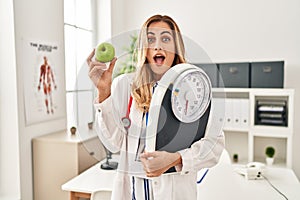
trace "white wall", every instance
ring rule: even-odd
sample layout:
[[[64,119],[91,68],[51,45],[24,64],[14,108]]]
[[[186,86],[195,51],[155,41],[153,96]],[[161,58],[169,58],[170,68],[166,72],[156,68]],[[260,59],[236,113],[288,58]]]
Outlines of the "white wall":
[[[25,119],[24,97],[23,96],[24,92],[23,83],[24,75],[22,74],[25,70],[21,59],[23,46],[22,40],[32,40],[50,42],[54,42],[59,45],[58,48],[61,48],[61,52],[64,52],[64,29],[63,2],[62,0],[28,0],[26,1],[14,0],[14,13],[16,62],[17,84],[17,91],[18,119],[19,123],[18,127],[19,131],[19,146],[20,152],[19,156],[20,160],[20,174],[21,196],[22,200],[33,200],[33,191],[32,182],[33,178],[32,167],[32,159],[31,142],[32,138],[49,133],[58,131],[66,128],[66,119],[53,120],[29,126],[26,126]],[[64,64],[64,53],[59,56],[59,63],[62,63],[62,68]],[[65,77],[65,75],[61,73],[60,77]],[[61,87],[66,88],[63,84]],[[65,112],[65,107],[62,108]],[[54,166],[57,163],[53,163]]]
[[[122,32],[140,28],[141,24],[151,15],[159,13],[170,15],[177,21],[184,35],[189,37],[202,46],[214,62],[284,59],[286,63],[285,67],[285,87],[296,89],[295,98],[295,111],[294,152],[299,152],[300,133],[300,124],[296,122],[300,117],[300,87],[298,76],[300,72],[300,20],[300,2],[296,0],[267,0],[263,1],[255,0],[250,1],[230,0],[226,1],[218,0],[189,0],[185,1],[179,0],[154,0],[150,1],[142,0],[112,0],[112,34],[116,35]],[[0,25],[1,29],[0,42],[0,163],[0,199],[18,199],[33,200],[31,153],[31,138],[66,128],[66,119],[51,121],[31,126],[25,126],[23,98],[22,76],[21,71],[22,63],[20,63],[21,47],[21,38],[28,38],[49,41],[56,41],[63,44],[63,0],[29,0],[25,1],[15,0],[0,1]],[[293,160],[293,168],[300,178],[300,161],[294,153]],[[64,54],[60,58],[64,63]]]
[[[193,40],[205,50],[213,62],[229,62],[248,61],[271,60],[285,60],[285,78],[284,84],[286,88],[295,88],[295,102],[294,135],[293,148],[295,152],[300,152],[300,124],[296,122],[300,119],[300,99],[300,83],[298,75],[300,74],[300,1],[296,0],[267,0],[263,1],[257,0],[229,0],[225,1],[219,0],[188,0],[184,1],[180,0],[154,0],[150,1],[142,0],[128,0],[121,2],[117,0],[112,0],[112,34],[116,35],[122,32],[140,28],[143,22],[150,16],[154,14],[165,14],[169,15],[177,21],[183,34]],[[294,153],[293,157],[293,168],[299,178],[300,176],[300,160]]]
[[[20,199],[19,157],[18,127],[17,102],[17,88],[15,54],[13,11],[13,0],[7,1],[0,1],[0,25],[1,29],[0,40],[0,112],[0,184],[0,199]]]

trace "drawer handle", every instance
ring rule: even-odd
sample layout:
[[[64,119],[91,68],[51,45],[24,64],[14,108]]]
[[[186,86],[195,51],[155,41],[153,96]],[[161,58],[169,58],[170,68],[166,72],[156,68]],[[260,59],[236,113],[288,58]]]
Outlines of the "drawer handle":
[[[231,74],[236,74],[238,72],[238,68],[236,67],[231,67],[230,66],[229,71]]]
[[[263,69],[264,74],[265,73],[269,73],[272,72],[272,67],[268,66],[264,66]]]

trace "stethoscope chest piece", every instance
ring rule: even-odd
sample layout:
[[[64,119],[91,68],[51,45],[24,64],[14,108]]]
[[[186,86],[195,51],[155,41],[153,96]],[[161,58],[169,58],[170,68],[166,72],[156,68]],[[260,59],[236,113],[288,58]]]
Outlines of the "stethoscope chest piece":
[[[121,120],[124,128],[127,129],[129,129],[131,125],[131,121],[129,117],[123,117]]]

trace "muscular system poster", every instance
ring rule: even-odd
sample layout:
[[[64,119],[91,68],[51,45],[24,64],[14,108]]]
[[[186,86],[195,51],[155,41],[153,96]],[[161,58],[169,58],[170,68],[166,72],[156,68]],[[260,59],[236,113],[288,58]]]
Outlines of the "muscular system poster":
[[[53,43],[24,40],[23,42],[22,61],[21,65],[24,84],[24,95],[25,117],[26,126],[46,121],[53,120],[65,117],[65,100],[64,69],[63,54],[61,47],[57,44]]]

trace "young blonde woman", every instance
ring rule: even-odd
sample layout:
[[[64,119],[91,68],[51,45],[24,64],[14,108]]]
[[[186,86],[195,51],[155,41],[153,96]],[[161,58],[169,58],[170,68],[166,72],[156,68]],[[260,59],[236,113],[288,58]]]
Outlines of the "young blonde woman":
[[[222,133],[218,133],[216,138],[205,137],[198,141],[194,142],[191,147],[174,153],[164,151],[144,152],[137,154],[139,147],[141,134],[147,125],[147,116],[153,92],[155,92],[155,85],[168,70],[174,65],[186,62],[184,57],[185,51],[182,36],[178,27],[174,20],[168,16],[154,15],[147,20],[143,25],[139,35],[137,52],[138,56],[137,69],[135,73],[122,75],[116,78],[112,81],[112,74],[117,57],[112,60],[108,69],[106,69],[106,65],[92,59],[95,54],[95,49],[86,60],[90,68],[89,75],[98,90],[98,97],[95,102],[96,114],[96,126],[98,135],[104,145],[112,152],[120,152],[120,156],[119,165],[112,195],[112,199],[119,200],[131,200],[135,199],[139,200],[143,199],[148,200],[152,199],[159,200],[177,200],[187,199],[192,200],[197,198],[197,190],[196,185],[197,173],[200,169],[213,166],[217,163],[224,147],[224,138]],[[178,173],[164,174],[167,171],[173,166]],[[130,120],[130,125],[124,125],[124,115]],[[140,175],[141,170],[150,178],[142,178]],[[208,152],[204,148],[209,144],[213,144]],[[205,156],[200,156],[205,153]]]

